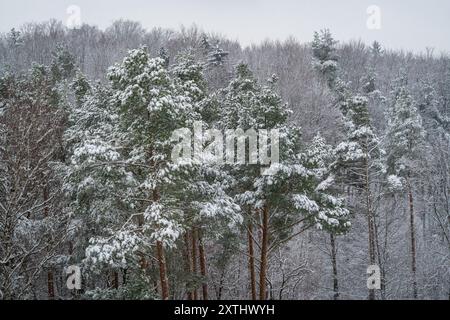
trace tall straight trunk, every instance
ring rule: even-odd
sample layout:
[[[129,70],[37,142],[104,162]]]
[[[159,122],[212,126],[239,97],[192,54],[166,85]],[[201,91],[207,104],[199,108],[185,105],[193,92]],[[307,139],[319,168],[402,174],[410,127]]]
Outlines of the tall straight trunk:
[[[153,285],[155,296],[157,296],[159,295],[158,280],[154,278],[153,281]],[[153,270],[157,270],[157,267],[155,267],[155,263],[153,259],[151,259],[149,263],[150,264],[150,268],[152,271],[153,273]]]
[[[142,270],[144,273],[146,272],[148,267],[148,263],[144,253],[142,252],[138,252],[139,261],[139,265]],[[137,217],[137,221],[139,229],[140,229],[143,227],[144,223],[144,216],[143,214],[139,214]]]
[[[169,296],[169,289],[167,276],[166,267],[166,263],[164,249],[163,245],[161,241],[157,241],[156,248],[157,246],[157,257],[159,265],[160,277],[161,292],[161,296],[162,300],[168,300]]]
[[[160,282],[161,292],[161,296],[162,300],[168,300],[169,296],[169,286],[167,276],[167,268],[164,249],[163,244],[161,241],[156,241],[157,258],[159,266]],[[160,196],[157,189],[153,189],[153,201],[156,202],[160,200]]]
[[[117,271],[115,269],[112,273],[112,286],[114,289],[118,289],[119,287],[119,275]]]
[[[334,300],[338,300],[340,295],[339,288],[338,280],[337,259],[337,250],[335,240],[335,236],[331,233],[330,232],[331,252],[331,256],[333,272],[333,285],[334,297],[333,295]]]
[[[54,277],[54,276],[52,270],[51,270],[47,272],[47,281],[48,297],[51,301],[55,298]],[[44,216],[47,217],[49,216],[49,208],[47,202],[49,199],[49,192],[48,187],[46,184],[43,188],[43,200],[45,204],[44,209]]]
[[[52,300],[55,298],[54,281],[54,276],[52,271],[49,271],[47,274],[48,293],[48,297],[51,301]]]
[[[189,234],[187,231],[184,235],[185,249],[184,247],[185,257],[185,267],[186,273],[190,276],[192,273],[192,267],[190,251],[190,243]],[[189,300],[193,300],[193,293],[188,286],[190,285],[188,284],[186,289],[187,291],[187,299]]]
[[[378,229],[376,222],[375,220],[374,222],[374,232],[376,252],[379,265],[380,269],[380,287],[381,299],[384,300],[386,299],[386,282],[385,278],[386,276],[384,260],[382,258],[382,253],[381,251],[379,238]],[[385,245],[387,245],[387,241],[386,239]],[[387,240],[387,236],[386,234],[386,238]]]
[[[376,223],[374,223],[375,234],[374,232],[375,238],[376,252],[379,265],[380,269],[380,286],[381,300],[385,300],[386,297],[385,292],[386,294],[385,270],[384,266],[384,262],[381,255],[381,251],[378,234],[378,229]]]
[[[125,269],[127,268],[123,269],[122,278],[122,282],[124,286],[127,284],[127,269]]]
[[[268,206],[266,203],[263,208],[262,215],[262,239],[261,250],[260,273],[260,287],[259,296],[260,300],[266,300],[266,278],[268,259],[267,255],[268,255],[268,236],[269,211]]]
[[[217,300],[221,300],[222,299],[223,287],[225,274],[225,270],[223,270],[222,269],[219,283],[219,287],[217,291]]]
[[[408,196],[409,202],[410,220],[410,224],[411,246],[411,264],[413,280],[413,298],[417,300],[418,294],[417,284],[416,269],[416,243],[415,232],[414,211],[413,196],[412,189],[409,178],[407,183],[408,187]]]
[[[191,238],[192,244],[191,242],[192,248],[192,270],[194,277],[197,275],[197,237],[196,233],[195,228],[193,228],[191,236]],[[198,293],[196,288],[194,288],[193,293],[193,300],[198,300]]]
[[[202,290],[203,300],[208,300],[208,290],[207,281],[206,276],[207,278],[206,265],[206,259],[204,247],[203,240],[201,233],[201,231],[197,230],[198,238],[199,259],[200,265],[200,271],[203,279],[202,286]]]
[[[367,160],[368,154],[365,161],[365,185],[366,201],[366,205],[368,224],[368,238],[369,260],[369,265],[375,265],[376,259],[375,251],[374,234],[374,223],[372,205],[371,193],[370,186],[370,178],[369,165]],[[375,289],[369,289],[369,300],[375,300]]]
[[[254,256],[253,237],[253,225],[250,219],[248,226],[248,242],[249,264],[250,281],[251,291],[251,298],[252,300],[256,300],[256,281]]]

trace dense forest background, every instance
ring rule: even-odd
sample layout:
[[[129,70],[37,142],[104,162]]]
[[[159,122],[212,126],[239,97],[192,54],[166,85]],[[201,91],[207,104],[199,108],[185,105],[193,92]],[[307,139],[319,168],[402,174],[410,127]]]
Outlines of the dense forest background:
[[[450,57],[425,48],[422,54],[389,50],[376,42],[370,45],[357,41],[338,43],[327,30],[316,33],[313,43],[302,43],[293,38],[285,41],[269,41],[243,48],[239,43],[214,34],[207,33],[194,26],[176,31],[157,28],[145,31],[139,23],[120,20],[104,30],[88,25],[69,30],[57,21],[28,24],[0,36],[0,299],[434,299],[450,299],[449,247],[450,243]],[[210,127],[261,127],[268,124],[284,130],[289,148],[282,170],[272,178],[259,176],[256,169],[190,164],[182,170],[166,164],[168,149],[165,143],[173,130],[201,119]],[[66,287],[67,268],[73,264],[82,267],[82,289],[70,290]],[[381,279],[380,289],[367,289],[368,265],[378,265]]]

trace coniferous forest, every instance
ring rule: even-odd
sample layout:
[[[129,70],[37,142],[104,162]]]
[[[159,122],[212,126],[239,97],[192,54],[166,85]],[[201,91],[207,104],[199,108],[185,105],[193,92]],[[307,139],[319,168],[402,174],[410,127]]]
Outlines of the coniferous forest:
[[[450,56],[423,49],[422,53],[391,50],[379,42],[339,41],[328,28],[315,32],[312,42],[270,40],[244,48],[237,42],[194,26],[172,30],[160,28],[144,29],[137,21],[117,20],[104,30],[87,24],[71,29],[54,20],[27,24],[0,35],[0,299],[27,300],[41,299],[206,300],[241,299],[258,300],[373,299],[450,299]],[[248,163],[251,155],[251,136],[243,145],[243,151],[250,151],[249,159],[227,162],[220,151],[221,134],[234,129],[266,131],[278,130],[279,160],[268,174],[266,162]],[[183,145],[197,155],[179,162],[171,161],[180,139],[173,132],[192,133],[200,122],[203,137]],[[234,137],[226,140],[235,152]]]

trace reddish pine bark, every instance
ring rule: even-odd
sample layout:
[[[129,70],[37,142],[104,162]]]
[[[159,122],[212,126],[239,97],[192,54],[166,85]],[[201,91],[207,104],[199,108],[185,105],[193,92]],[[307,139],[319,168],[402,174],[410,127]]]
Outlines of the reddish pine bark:
[[[119,276],[118,272],[114,270],[112,273],[112,287],[117,290],[119,287]]]
[[[47,275],[48,292],[48,296],[50,300],[53,300],[55,297],[54,283],[54,279],[53,272],[49,271]]]
[[[184,248],[185,267],[186,273],[190,275],[192,274],[192,264],[190,252],[190,243],[189,234],[187,231],[184,235],[185,249]],[[188,287],[187,289],[187,299],[189,300],[193,300],[193,293]]]
[[[268,206],[269,205],[265,204],[262,213],[263,214],[262,221],[262,238],[261,251],[260,274],[260,289],[259,296],[260,300],[266,300],[266,280],[267,266],[268,244],[268,236],[269,211]]]
[[[161,296],[162,300],[168,300],[169,296],[169,286],[167,276],[167,266],[166,262],[164,249],[163,244],[161,241],[157,241],[156,246],[157,254],[157,258],[159,266],[160,281],[161,291]],[[159,201],[160,197],[160,196],[157,189],[153,190],[153,201],[155,202]]]
[[[202,236],[201,237],[201,232],[197,230],[199,244],[198,245],[199,253],[200,271],[203,278],[202,289],[203,300],[208,300],[208,289],[206,277],[207,277],[206,266],[206,258],[205,253]]]
[[[165,255],[163,245],[161,241],[157,241],[157,257],[159,265],[160,275],[161,292],[161,296],[162,300],[168,300],[169,298],[169,289],[167,276]]]
[[[195,277],[197,274],[197,235],[195,229],[195,227],[192,231],[191,239],[192,243],[191,242],[192,248],[192,272]],[[196,288],[194,288],[193,293],[193,300],[198,300],[198,293]]]

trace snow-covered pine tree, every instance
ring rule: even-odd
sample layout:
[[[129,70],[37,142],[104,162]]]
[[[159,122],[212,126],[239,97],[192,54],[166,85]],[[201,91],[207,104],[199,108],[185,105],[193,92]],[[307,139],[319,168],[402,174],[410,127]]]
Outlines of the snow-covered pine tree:
[[[108,73],[113,93],[112,99],[118,114],[118,133],[125,165],[132,173],[137,185],[129,196],[134,203],[137,226],[144,234],[149,234],[149,238],[156,246],[156,253],[160,278],[161,299],[169,299],[169,293],[166,258],[164,252],[165,248],[173,246],[175,240],[179,237],[181,230],[180,220],[182,215],[179,208],[174,205],[174,198],[170,191],[171,169],[170,158],[172,146],[171,135],[175,129],[188,127],[193,117],[194,112],[190,99],[183,95],[183,91],[179,89],[166,68],[166,62],[160,58],[151,59],[145,48],[141,48],[136,50],[132,50],[122,63],[111,68]]]
[[[337,76],[337,68],[338,70],[336,49],[337,41],[334,40],[331,33],[328,29],[324,29],[319,32],[314,32],[312,45],[313,57],[313,65],[318,72],[322,75],[327,82],[330,87],[333,87]]]
[[[427,137],[428,139],[433,133],[433,136],[437,134],[439,135],[438,130],[442,135],[445,131],[450,132],[450,121],[448,118],[441,114],[440,109],[439,111],[440,102],[437,96],[436,91],[432,85],[429,81],[422,81],[417,89],[420,98],[417,103],[417,108],[422,118],[423,122],[423,126],[426,131]]]
[[[385,173],[385,169],[382,159],[384,155],[380,142],[372,127],[368,109],[368,98],[358,95],[350,98],[340,103],[343,110],[346,134],[346,141],[339,143],[335,150],[336,159],[333,167],[337,177],[337,181],[353,188],[358,191],[363,199],[363,211],[367,217],[368,235],[369,265],[376,265],[376,237],[377,235],[375,218],[376,214],[375,210],[376,206],[375,202],[380,198],[374,194],[375,185],[380,182]],[[375,292],[373,289],[369,291],[369,299],[375,299]]]
[[[134,279],[128,279],[124,294],[139,298],[152,297],[152,291],[146,275],[149,268],[148,256],[156,245],[161,299],[169,299],[165,248],[173,246],[181,231],[180,210],[173,206],[174,200],[168,192],[170,184],[170,156],[172,131],[185,125],[193,110],[188,98],[184,97],[167,70],[165,61],[160,58],[151,59],[145,48],[129,51],[123,62],[109,69],[110,87],[95,86],[87,96],[80,95],[78,100],[84,101],[81,108],[74,108],[72,126],[67,132],[68,142],[75,141],[68,177],[73,180],[67,188],[74,193],[74,206],[90,216],[95,231],[86,252],[86,265],[99,269],[106,268],[117,270],[134,270]],[[76,85],[81,91],[85,90],[86,85]],[[77,83],[86,84],[80,77]]]
[[[71,85],[71,88],[73,92],[75,97],[75,101],[78,107],[81,107],[89,93],[91,89],[91,85],[86,77],[80,70],[76,70],[75,73],[74,79]]]
[[[230,169],[236,180],[236,198],[247,213],[247,229],[249,241],[250,273],[254,269],[251,250],[253,242],[257,240],[260,250],[259,285],[259,300],[267,299],[266,280],[270,253],[282,244],[287,242],[305,230],[313,226],[320,228],[344,228],[348,226],[347,217],[348,211],[343,208],[343,203],[319,187],[323,181],[323,168],[319,167],[320,161],[315,162],[310,159],[305,149],[300,146],[299,131],[288,124],[289,110],[274,89],[274,80],[265,86],[259,85],[246,65],[240,63],[236,70],[236,76],[224,91],[223,113],[221,124],[224,128],[239,128],[243,130],[279,130],[279,141],[273,141],[273,146],[278,142],[280,153],[279,163],[272,164],[268,175],[261,175],[267,167],[262,163],[248,165],[238,164],[232,165]],[[264,139],[259,135],[259,160],[263,153],[268,151],[263,147]],[[258,233],[262,235],[259,240],[254,237]],[[253,227],[261,228],[255,234]],[[253,292],[256,286],[252,282],[251,286]],[[251,149],[248,145],[249,156],[251,156]],[[253,282],[256,276],[250,276]]]
[[[56,81],[60,81],[64,79],[69,79],[73,77],[76,70],[76,65],[74,56],[72,55],[66,47],[62,45],[58,45],[54,51],[52,55],[53,55],[53,60],[50,67],[54,78]]]
[[[190,271],[194,273],[197,268],[197,250],[202,283],[202,292],[204,301],[208,299],[208,294],[206,268],[206,253],[204,249],[204,244],[208,237],[215,239],[222,237],[228,232],[236,232],[236,227],[241,221],[239,207],[227,193],[230,186],[230,179],[221,162],[215,160],[223,155],[214,153],[214,148],[208,149],[208,145],[220,142],[213,136],[205,136],[203,137],[195,137],[197,142],[204,151],[200,156],[196,155],[191,161],[184,159],[182,165],[178,164],[174,170],[174,186],[171,192],[177,199],[179,207],[183,210],[184,215],[183,224],[186,230],[185,236],[192,244],[190,250],[187,245],[187,256],[193,257],[188,263]],[[214,122],[218,117],[215,99],[209,98],[203,74],[203,68],[201,64],[195,61],[194,57],[188,53],[179,56],[172,70],[177,83],[184,95],[188,97],[193,109],[192,120],[190,124],[192,129],[194,125],[193,120],[199,121],[195,125],[201,124],[201,130],[213,129]],[[188,293],[190,298],[197,299],[196,286],[195,282],[190,284],[195,288]]]
[[[380,199],[372,194],[376,184],[385,173],[385,168],[382,161],[384,153],[379,140],[372,126],[368,106],[369,102],[368,98],[362,95],[353,95],[348,84],[339,77],[338,70],[337,58],[334,52],[336,43],[329,32],[325,30],[320,33],[315,32],[313,44],[313,53],[317,70],[328,80],[327,84],[334,93],[336,97],[335,103],[339,106],[343,116],[345,140],[337,145],[334,151],[334,161],[331,165],[337,183],[355,188],[363,197],[363,210],[367,216],[368,236],[369,265],[374,265],[376,261],[376,238],[375,207],[374,202]],[[369,73],[363,86],[364,91],[370,96],[376,96],[375,75]],[[375,290],[369,290],[369,299],[375,299]],[[335,241],[331,240],[332,250],[334,252]],[[330,68],[324,68],[324,66],[330,65]],[[326,61],[332,61],[327,65]]]
[[[207,82],[210,90],[220,89],[227,85],[231,77],[230,70],[230,65],[228,57],[229,53],[220,47],[220,41],[216,39],[211,39],[205,34],[203,34],[199,44],[201,48],[203,56],[204,61],[205,73],[205,79]]]
[[[412,295],[414,299],[418,298],[416,255],[417,250],[415,226],[414,197],[414,186],[415,180],[420,174],[420,169],[423,164],[423,152],[425,145],[424,139],[425,133],[422,123],[422,119],[417,109],[416,104],[409,92],[407,88],[407,79],[403,75],[397,82],[392,94],[392,99],[387,113],[388,123],[386,137],[387,163],[390,174],[391,173],[403,178],[408,198],[409,216],[411,265],[412,277]]]
[[[74,81],[73,86],[77,103],[71,107],[69,111],[68,128],[65,133],[65,140],[70,156],[67,164],[62,166],[63,173],[65,177],[64,191],[66,192],[73,215],[73,225],[77,227],[77,236],[72,244],[74,251],[74,260],[79,261],[86,257],[84,262],[85,274],[94,279],[96,275],[103,273],[116,273],[122,270],[127,270],[133,276],[133,261],[134,253],[139,242],[133,232],[125,228],[121,231],[119,226],[124,224],[129,218],[128,208],[133,205],[125,201],[124,194],[119,190],[128,190],[133,184],[133,176],[125,167],[118,165],[122,159],[118,142],[117,125],[117,114],[111,103],[112,92],[100,84],[90,84],[83,75],[79,73]],[[97,287],[103,287],[102,283],[90,280]],[[108,292],[101,292],[97,290],[96,294],[105,297]],[[122,297],[127,297],[125,292]]]
[[[336,182],[335,173],[332,166],[336,160],[333,147],[327,144],[324,138],[318,133],[313,139],[307,149],[305,158],[307,162],[306,167],[315,170],[318,177],[322,181],[315,190],[319,194],[316,200],[321,207],[331,210],[346,210],[340,214],[335,214],[336,216],[349,217],[349,211],[344,208],[344,198],[338,195],[342,192],[339,188]],[[343,234],[348,231],[351,225],[350,221],[330,226],[326,225],[326,230],[330,235],[331,255],[333,274],[333,297],[335,300],[339,299],[340,293],[338,277],[337,252],[336,237]]]

